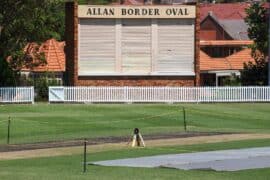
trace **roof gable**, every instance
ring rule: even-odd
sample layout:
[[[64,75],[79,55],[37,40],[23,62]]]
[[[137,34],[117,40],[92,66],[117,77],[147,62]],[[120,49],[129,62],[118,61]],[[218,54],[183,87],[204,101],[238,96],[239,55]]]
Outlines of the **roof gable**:
[[[226,34],[228,36],[232,39],[234,38],[225,30],[227,29],[224,29],[224,28],[218,19],[211,13],[210,13],[201,21],[200,25],[202,26],[203,23],[206,22],[207,19],[210,19],[214,24],[222,29],[223,29],[223,30]]]
[[[243,19],[219,19],[212,13],[208,13],[208,14],[201,22],[202,25],[208,18],[210,19],[225,31],[232,39],[239,40],[249,40],[248,33],[247,34],[248,26]]]
[[[31,43],[27,44],[24,50],[28,52],[27,53],[31,54],[35,52],[33,51],[37,51],[40,53],[44,53],[46,61],[46,63],[45,64],[41,64],[36,67],[31,68],[33,69],[23,68],[22,71],[45,72],[47,72],[45,71],[52,72],[64,72],[65,70],[65,56],[64,49],[65,43],[63,42],[59,42],[54,39],[50,39],[48,40],[39,46],[35,43]],[[39,60],[34,60],[37,61]]]

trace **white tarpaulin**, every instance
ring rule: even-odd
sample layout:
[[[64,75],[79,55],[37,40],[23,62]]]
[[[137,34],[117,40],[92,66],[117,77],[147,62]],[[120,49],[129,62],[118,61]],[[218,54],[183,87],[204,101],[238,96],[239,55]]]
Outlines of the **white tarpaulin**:
[[[265,147],[261,148],[251,148],[247,149],[227,150],[192,153],[162,155],[146,157],[134,158],[106,161],[102,161],[91,163],[96,165],[111,166],[143,167],[151,168],[158,167],[164,167],[180,169],[186,170],[195,169],[210,169],[218,171],[235,171],[248,169],[265,168],[270,167],[270,147]]]

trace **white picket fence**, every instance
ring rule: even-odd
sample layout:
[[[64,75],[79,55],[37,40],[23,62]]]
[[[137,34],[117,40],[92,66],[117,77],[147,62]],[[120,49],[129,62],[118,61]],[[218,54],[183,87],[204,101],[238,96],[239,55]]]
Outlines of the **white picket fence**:
[[[137,102],[161,102],[165,103],[188,102],[270,102],[270,87],[49,87],[49,102],[124,102],[128,103]]]
[[[0,87],[0,103],[34,103],[34,87]]]

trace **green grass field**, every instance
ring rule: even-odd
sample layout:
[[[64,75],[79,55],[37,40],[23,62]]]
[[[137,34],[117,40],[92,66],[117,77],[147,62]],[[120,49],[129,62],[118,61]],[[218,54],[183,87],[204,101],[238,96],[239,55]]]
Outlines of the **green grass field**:
[[[67,180],[82,179],[101,180],[105,179],[112,180],[127,179],[132,180],[167,179],[172,180],[176,179],[195,180],[216,180],[220,179],[225,180],[267,180],[270,176],[270,169],[268,168],[262,169],[248,170],[233,172],[220,172],[196,170],[188,171],[164,168],[141,168],[107,167],[89,165],[86,174],[82,173],[82,155],[73,155],[69,156],[64,156],[44,158],[28,159],[18,160],[0,161],[0,179],[7,180],[21,180],[19,179],[28,180],[56,180],[63,179]],[[204,144],[192,145],[152,148],[107,151],[101,152],[94,152],[87,155],[88,161],[95,161],[133,157],[137,157],[162,154],[182,153],[214,150],[238,148],[257,147],[270,146],[270,139],[266,139],[264,140],[255,140],[237,141],[222,143]]]
[[[126,136],[132,133],[133,128],[138,127],[143,134],[169,133],[183,131],[183,121],[182,106],[186,108],[187,123],[189,131],[245,132],[251,132],[270,133],[270,104],[251,103],[247,104],[227,104],[223,104],[175,104],[171,105],[167,104],[113,104],[109,105],[99,104],[86,105],[70,104],[56,104],[52,105],[46,104],[22,105],[0,105],[0,144],[6,144],[7,128],[7,120],[10,115],[11,119],[11,143],[25,143],[84,138],[104,137],[111,136]]]
[[[0,105],[0,144],[6,144],[7,120],[10,115],[11,119],[11,143],[24,143],[83,138],[105,137],[112,136],[126,136],[131,134],[134,127],[139,127],[143,134],[174,133],[183,131],[183,118],[182,107],[184,106],[186,110],[187,122],[189,131],[195,131],[238,132],[270,133],[270,104],[251,103],[247,104],[239,104],[235,103],[227,104],[222,104],[109,104],[93,104],[89,105],[67,104],[56,104],[52,105],[46,104],[24,105]],[[53,180],[64,179],[108,179],[112,180],[125,179],[171,179],[214,180],[218,179],[237,180],[269,179],[270,175],[270,168],[230,172],[201,171],[197,170],[187,171],[164,168],[133,168],[115,167],[89,166],[86,174],[82,173],[82,154],[80,155],[60,156],[43,158],[39,158],[16,160],[4,160],[0,161],[0,179],[10,180],[27,179]],[[154,147],[113,150],[105,149],[101,152],[93,152],[88,154],[88,161],[94,161],[163,154],[181,153],[240,148],[257,147],[270,146],[270,139],[263,139],[259,140],[252,140],[225,142],[219,143]]]

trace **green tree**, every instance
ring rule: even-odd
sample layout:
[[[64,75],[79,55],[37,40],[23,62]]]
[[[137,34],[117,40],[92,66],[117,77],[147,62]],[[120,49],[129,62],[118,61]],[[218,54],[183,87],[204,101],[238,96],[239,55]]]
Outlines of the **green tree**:
[[[48,99],[48,92],[49,86],[58,86],[62,84],[58,81],[57,82],[56,75],[53,73],[47,73],[49,72],[42,74],[38,77],[31,77],[26,80],[26,84],[29,85],[34,86],[35,88],[35,94],[36,92],[35,100],[38,101],[47,101]]]
[[[0,57],[0,87],[3,86],[1,87],[7,86],[11,86],[17,83],[15,81],[16,79],[15,75],[16,75],[13,71],[8,65],[7,61]]]
[[[247,16],[244,21],[248,24],[248,34],[249,38],[253,40],[254,44],[251,46],[254,54],[254,56],[258,50],[262,56],[267,56],[268,50],[268,25],[269,27],[268,20],[267,10],[262,4],[258,3],[254,3],[249,7],[251,8],[246,9]]]
[[[10,78],[15,78],[18,71],[24,66],[32,66],[34,61],[32,60],[36,58],[25,53],[23,49],[27,43],[31,42],[35,42],[40,43],[50,38],[55,38],[58,40],[62,40],[64,36],[64,0],[1,0],[0,3],[0,60],[5,61],[9,58],[9,64],[2,62],[1,61],[0,72],[4,71],[6,69],[13,70],[13,73],[5,73],[0,76],[1,85],[14,85],[15,80],[11,81],[10,82]]]
[[[242,72],[241,73],[241,79],[242,85],[259,85],[257,86],[267,85],[268,83],[268,63],[262,58],[255,58],[255,63],[250,62],[244,64],[244,68]]]
[[[267,9],[264,7],[259,3],[254,3],[246,10],[247,16],[244,21],[249,25],[248,31],[248,35],[250,39],[254,41],[254,45],[251,45],[252,51],[252,55],[255,60],[255,64],[250,62],[244,64],[244,68],[241,74],[241,80],[243,85],[267,85],[268,83],[268,63],[266,57],[267,59],[268,47],[268,26],[269,28],[268,20]]]

